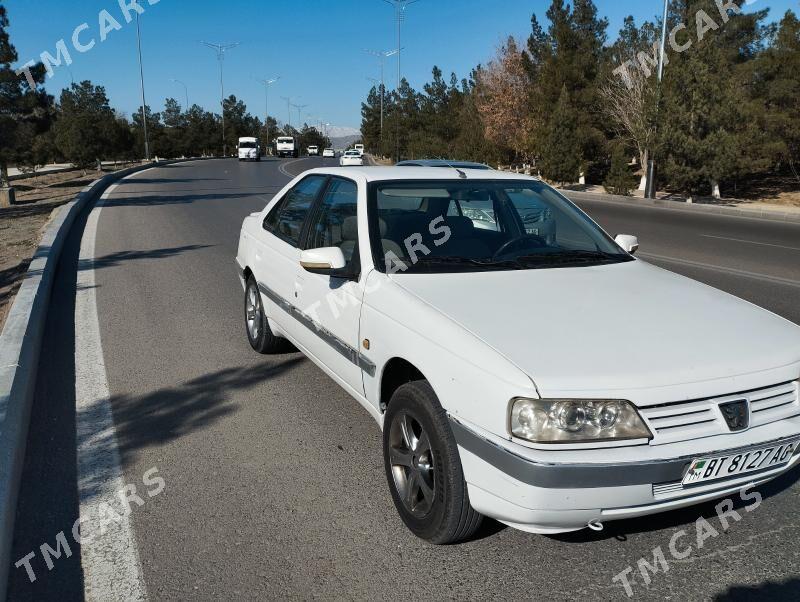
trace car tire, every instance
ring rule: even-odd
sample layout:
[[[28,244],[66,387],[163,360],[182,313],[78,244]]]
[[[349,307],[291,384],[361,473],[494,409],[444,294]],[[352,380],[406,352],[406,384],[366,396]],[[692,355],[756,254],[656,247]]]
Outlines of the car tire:
[[[287,340],[272,333],[265,312],[264,314],[262,299],[255,278],[251,274],[246,282],[244,304],[245,328],[250,345],[257,352],[263,354],[271,354],[284,352],[290,347]]]
[[[483,517],[471,507],[456,442],[446,414],[428,381],[421,380],[407,383],[399,387],[391,398],[384,418],[383,437],[384,466],[393,502],[404,523],[415,535],[433,544],[449,544],[465,540],[472,536],[480,525]]]

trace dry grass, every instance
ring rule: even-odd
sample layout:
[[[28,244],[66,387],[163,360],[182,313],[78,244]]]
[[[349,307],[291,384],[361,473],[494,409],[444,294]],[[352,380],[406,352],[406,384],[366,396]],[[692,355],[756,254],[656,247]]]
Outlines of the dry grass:
[[[115,170],[107,166],[102,172],[75,170],[66,172],[38,175],[12,182],[15,189],[17,202],[11,207],[0,207],[0,330],[4,323],[8,312],[44,230],[55,210],[73,199],[80,190],[98,178]]]

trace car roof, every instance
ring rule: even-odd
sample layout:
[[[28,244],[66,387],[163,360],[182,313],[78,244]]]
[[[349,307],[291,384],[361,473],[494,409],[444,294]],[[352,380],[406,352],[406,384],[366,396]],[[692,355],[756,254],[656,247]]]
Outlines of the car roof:
[[[432,169],[428,167],[422,167],[408,166],[404,167],[390,166],[352,166],[347,168],[328,167],[311,169],[300,175],[318,174],[351,177],[358,174],[369,182],[392,180],[452,180],[458,181],[479,180],[520,180],[539,181],[537,178],[516,173],[482,169]],[[459,175],[459,171],[467,176],[466,180]]]
[[[486,170],[491,169],[488,165],[481,163],[467,161],[463,161],[439,159],[422,159],[420,160],[410,160],[402,161],[397,163],[398,166],[413,166],[436,167],[453,167],[465,169],[477,169]]]

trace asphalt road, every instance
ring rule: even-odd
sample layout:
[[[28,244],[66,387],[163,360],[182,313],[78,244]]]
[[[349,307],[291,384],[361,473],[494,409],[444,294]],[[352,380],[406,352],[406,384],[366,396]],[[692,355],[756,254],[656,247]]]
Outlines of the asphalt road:
[[[133,510],[131,525],[149,599],[382,599],[499,598],[628,600],[614,577],[643,558],[653,562],[653,548],[667,549],[673,534],[684,529],[693,553],[653,575],[648,586],[636,578],[633,599],[795,600],[800,596],[800,568],[797,470],[760,489],[765,501],[751,513],[737,504],[743,518],[724,531],[711,504],[640,519],[608,523],[605,530],[551,537],[525,534],[487,520],[475,541],[439,548],[422,543],[404,528],[393,507],[383,473],[379,431],[368,414],[310,362],[297,354],[265,358],[250,351],[242,322],[242,293],[233,262],[242,217],[261,208],[291,174],[323,163],[322,159],[239,164],[235,161],[198,162],[154,169],[126,181],[110,195],[97,224],[94,283],[103,353],[124,481],[141,485],[144,473],[155,466],[165,482],[164,491]],[[800,323],[800,225],[589,202],[580,204],[611,233],[638,234],[643,258],[738,295]],[[79,260],[80,226],[66,246],[47,334],[48,340],[37,390],[19,507],[14,558],[20,558],[71,527],[78,515],[75,378],[75,308],[75,276],[88,267]],[[80,599],[84,586],[80,547],[73,544],[71,558],[61,557],[48,571],[39,554],[33,562],[38,580],[30,584],[23,568],[12,568],[9,600]],[[696,522],[703,515],[720,534],[695,546]]]

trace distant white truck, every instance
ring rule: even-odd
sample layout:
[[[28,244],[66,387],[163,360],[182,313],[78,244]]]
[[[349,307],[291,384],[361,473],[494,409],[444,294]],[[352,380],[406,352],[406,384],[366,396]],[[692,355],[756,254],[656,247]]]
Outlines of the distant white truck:
[[[240,137],[237,144],[238,156],[239,161],[261,161],[261,149],[259,140],[254,137]]]
[[[281,136],[276,139],[276,154],[280,157],[299,157],[299,150],[297,142],[294,137],[286,136]]]
[[[353,148],[358,152],[360,156],[364,156],[363,155],[365,151],[365,147],[364,144],[355,144]]]
[[[319,154],[319,150],[318,146],[314,145],[310,145],[309,147],[308,145],[307,152],[308,156],[318,156]]]

